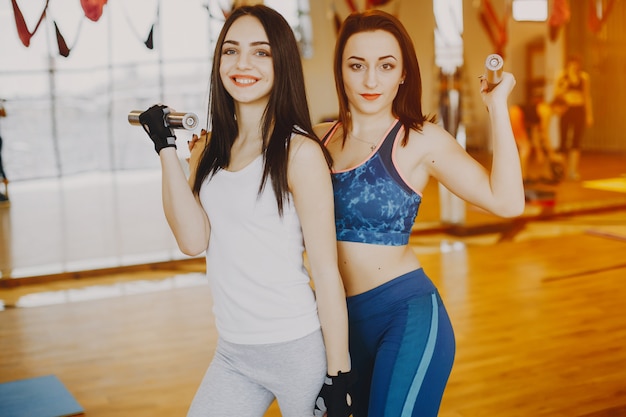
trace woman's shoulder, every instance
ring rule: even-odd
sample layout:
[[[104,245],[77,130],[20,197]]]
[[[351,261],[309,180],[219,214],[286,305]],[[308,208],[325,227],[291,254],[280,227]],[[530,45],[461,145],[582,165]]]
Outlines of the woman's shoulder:
[[[315,175],[322,169],[328,172],[328,166],[321,142],[311,137],[299,134],[296,134],[292,136],[289,148],[288,163],[288,174],[289,178]]]
[[[410,132],[410,139],[412,140],[415,138],[416,141],[430,141],[440,139],[450,135],[443,127],[436,123],[429,121],[425,121],[419,130],[413,128]]]
[[[322,140],[327,134],[337,123],[337,121],[330,121],[326,122],[322,122],[318,124],[313,127],[313,130],[316,136]]]
[[[310,154],[315,153],[321,149],[319,141],[313,137],[306,135],[302,133],[296,133],[291,136],[290,142],[290,146],[289,148],[290,158],[293,158],[298,155],[305,156]]]
[[[409,139],[406,148],[411,152],[415,154],[424,155],[433,152],[437,152],[437,150],[444,151],[449,147],[458,143],[452,135],[441,126],[435,123],[427,121],[422,126],[421,130],[411,129]]]

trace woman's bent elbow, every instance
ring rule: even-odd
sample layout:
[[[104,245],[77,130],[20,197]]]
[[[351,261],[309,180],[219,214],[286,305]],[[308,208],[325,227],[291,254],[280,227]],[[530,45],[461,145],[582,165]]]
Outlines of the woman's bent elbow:
[[[196,256],[201,254],[206,251],[207,247],[206,243],[196,242],[182,242],[178,241],[178,247],[182,253],[188,256]]]
[[[524,213],[525,205],[525,200],[521,198],[521,201],[508,202],[508,203],[501,206],[495,214],[501,217],[506,218],[512,218],[520,216]]]

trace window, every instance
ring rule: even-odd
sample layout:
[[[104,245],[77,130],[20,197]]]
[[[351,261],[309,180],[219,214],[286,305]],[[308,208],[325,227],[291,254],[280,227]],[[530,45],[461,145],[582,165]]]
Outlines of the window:
[[[275,9],[283,15],[294,31],[295,36],[299,44],[301,53],[303,58],[311,58],[313,53],[312,42],[312,24],[310,16],[309,0],[286,1],[282,0],[265,0],[264,4]]]
[[[457,69],[463,67],[463,5],[461,0],[433,0],[433,10],[436,24],[435,33],[435,58],[437,66],[439,66],[444,74],[453,74]]]
[[[513,0],[512,7],[512,14],[515,21],[530,21],[543,22],[547,20],[548,16],[548,7],[547,0]]]
[[[0,49],[6,59],[0,59],[0,93],[11,116],[0,121],[4,144],[3,150],[7,169],[13,181],[67,175],[96,170],[118,170],[158,168],[158,161],[143,140],[135,140],[141,133],[126,120],[130,110],[146,108],[154,103],[163,102],[179,111],[194,112],[202,118],[207,112],[208,90],[214,45],[228,12],[233,8],[234,0],[157,0],[109,1],[100,20],[79,25],[86,16],[77,0],[56,0],[50,2],[45,19],[28,47],[23,45],[15,28],[14,10],[10,2],[0,1]],[[310,0],[266,0],[265,4],[278,10],[292,26],[304,59],[312,55],[312,28],[309,8]],[[42,10],[28,1],[18,1],[31,31],[33,17],[41,16]],[[68,57],[58,56],[55,29],[57,24],[72,52]],[[182,141],[189,132],[178,132]],[[85,132],[89,132],[89,140],[85,140]]]

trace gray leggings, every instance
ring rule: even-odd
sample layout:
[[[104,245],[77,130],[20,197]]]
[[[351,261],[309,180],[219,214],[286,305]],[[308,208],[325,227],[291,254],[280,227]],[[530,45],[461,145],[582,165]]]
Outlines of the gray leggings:
[[[262,417],[276,397],[283,417],[312,417],[316,398],[323,384],[326,371],[326,357],[321,331],[320,330],[297,340],[281,343],[257,345],[231,344],[219,338],[215,355],[192,402],[187,417]]]

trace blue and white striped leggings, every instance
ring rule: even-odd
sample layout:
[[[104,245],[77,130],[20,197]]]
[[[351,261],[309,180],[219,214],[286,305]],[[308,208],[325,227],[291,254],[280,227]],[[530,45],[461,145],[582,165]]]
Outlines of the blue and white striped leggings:
[[[453,330],[447,313],[436,288],[421,268],[396,278],[374,289],[347,299],[350,325],[350,351],[353,369],[357,371],[358,379],[354,402],[354,417],[437,417],[442,396],[451,371],[455,353],[455,342]]]

